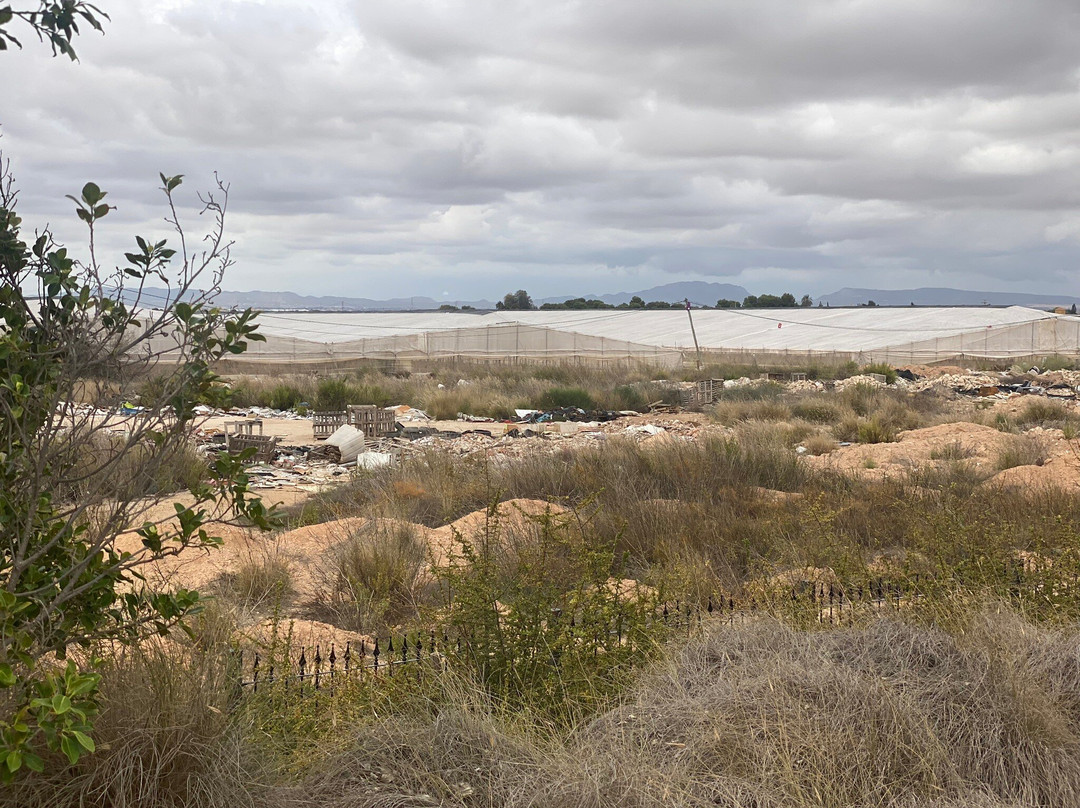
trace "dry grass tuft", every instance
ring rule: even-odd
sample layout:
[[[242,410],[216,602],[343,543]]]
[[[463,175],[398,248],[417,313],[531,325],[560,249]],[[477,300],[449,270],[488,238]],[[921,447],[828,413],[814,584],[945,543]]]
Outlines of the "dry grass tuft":
[[[321,581],[318,591],[325,593],[321,601],[312,605],[317,617],[345,629],[368,633],[384,632],[405,618],[415,616],[426,582],[427,546],[406,522],[389,526],[373,523],[352,533],[334,549],[327,563],[316,574]]]
[[[1035,465],[1040,466],[1044,464],[1048,458],[1048,449],[1044,442],[1034,435],[1025,434],[1012,437],[1006,445],[998,452],[995,463],[996,467],[1000,470],[1006,470],[1014,467]]]
[[[892,619],[876,619],[864,627],[800,633],[764,618],[730,626],[719,624],[641,678],[628,701],[564,737],[528,732],[512,716],[502,716],[462,685],[444,694],[447,705],[431,718],[415,716],[391,719],[360,730],[351,748],[329,761],[322,773],[303,785],[312,803],[334,807],[420,804],[426,800],[452,805],[640,806],[701,805],[866,808],[881,806],[1032,806],[1080,804],[1080,668],[1075,657],[1076,633],[1037,630],[1009,613],[994,610],[964,622],[956,633]]]
[[[255,548],[237,569],[223,581],[225,593],[237,603],[247,609],[262,611],[279,607],[292,591],[292,572],[289,558],[278,551],[275,547]]]
[[[169,641],[145,644],[142,648],[113,653],[105,671],[101,695],[103,708],[93,731],[98,751],[71,767],[57,758],[48,762],[46,773],[0,789],[0,805],[24,808],[184,808],[244,808],[262,804],[261,772],[230,712],[236,680],[223,651],[223,636],[217,636],[214,643],[201,647],[179,646]]]

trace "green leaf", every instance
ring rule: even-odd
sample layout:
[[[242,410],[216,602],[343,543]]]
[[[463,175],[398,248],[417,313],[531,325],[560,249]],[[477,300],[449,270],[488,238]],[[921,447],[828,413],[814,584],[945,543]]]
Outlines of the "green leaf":
[[[13,749],[8,754],[5,761],[8,770],[13,773],[19,770],[22,765],[22,752],[18,749]]]
[[[44,768],[44,761],[37,755],[28,751],[23,751],[23,761],[29,770],[40,773]]]
[[[61,749],[67,757],[70,764],[74,765],[83,753],[81,746],[70,736],[64,736],[61,741]]]
[[[68,712],[71,708],[71,700],[65,695],[57,693],[59,694],[54,695],[50,705],[54,713],[58,715],[62,715]]]
[[[0,663],[0,687],[5,688],[13,687],[16,683],[16,677],[10,665],[5,663]]]
[[[10,6],[5,6],[4,8],[0,8],[0,25],[4,25],[10,22],[13,17],[13,12]]]
[[[96,205],[104,196],[98,185],[92,182],[87,182],[82,189],[82,200],[92,207]]]
[[[94,752],[96,747],[93,740],[85,734],[79,731],[73,731],[74,738],[83,748],[89,752]]]

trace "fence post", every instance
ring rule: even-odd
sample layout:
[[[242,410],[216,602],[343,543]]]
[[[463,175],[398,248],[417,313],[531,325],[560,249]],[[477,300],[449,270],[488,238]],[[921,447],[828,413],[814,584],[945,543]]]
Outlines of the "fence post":
[[[252,683],[253,687],[253,692],[257,692],[259,674],[260,664],[260,656],[258,652],[255,652],[254,658]]]

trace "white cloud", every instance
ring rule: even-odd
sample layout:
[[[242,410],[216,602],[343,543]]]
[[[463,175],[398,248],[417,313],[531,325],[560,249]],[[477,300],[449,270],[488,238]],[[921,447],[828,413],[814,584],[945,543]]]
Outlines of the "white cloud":
[[[105,249],[125,249],[134,231],[165,235],[156,172],[187,174],[186,188],[207,186],[215,169],[230,181],[237,264],[226,285],[378,296],[423,294],[435,284],[453,297],[492,296],[503,286],[525,286],[538,295],[594,292],[688,276],[738,281],[758,293],[777,283],[818,294],[842,285],[949,284],[1062,288],[1080,255],[1074,224],[1080,204],[1080,19],[1071,0],[919,0],[907,4],[829,0],[760,0],[754,3],[536,0],[223,0],[111,1],[106,35],[80,38],[81,63],[69,65],[28,40],[26,51],[0,54],[0,145],[13,162],[29,224],[48,219],[70,241],[83,236],[63,196],[94,178],[119,206],[103,239]]]

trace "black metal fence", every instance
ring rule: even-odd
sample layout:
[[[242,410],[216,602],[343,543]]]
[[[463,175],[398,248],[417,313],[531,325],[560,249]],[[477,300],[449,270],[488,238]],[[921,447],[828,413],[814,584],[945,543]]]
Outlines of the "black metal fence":
[[[752,594],[712,596],[704,604],[675,601],[660,604],[645,614],[645,628],[661,627],[670,634],[692,634],[707,623],[714,625],[719,621],[732,625],[760,613],[785,614],[813,624],[838,626],[853,623],[857,616],[886,611],[900,612],[918,604],[937,591],[964,583],[954,578],[947,581],[917,575],[902,579],[871,578],[852,584],[806,580]],[[254,692],[273,684],[319,690],[338,681],[368,675],[391,675],[404,666],[420,666],[433,671],[444,670],[452,657],[471,651],[477,638],[467,633],[451,636],[446,629],[414,631],[347,644],[342,648],[335,643],[264,651],[236,652],[241,688]],[[1079,588],[1076,575],[1060,576],[1053,586],[1048,586],[1042,571],[1020,562],[1006,566],[996,594],[1011,599],[1037,598],[1046,605],[1064,598],[1075,600]],[[571,614],[557,629],[583,641],[597,642],[597,625]],[[621,616],[598,633],[608,632],[617,644],[627,641]],[[561,616],[553,614],[552,627]]]

